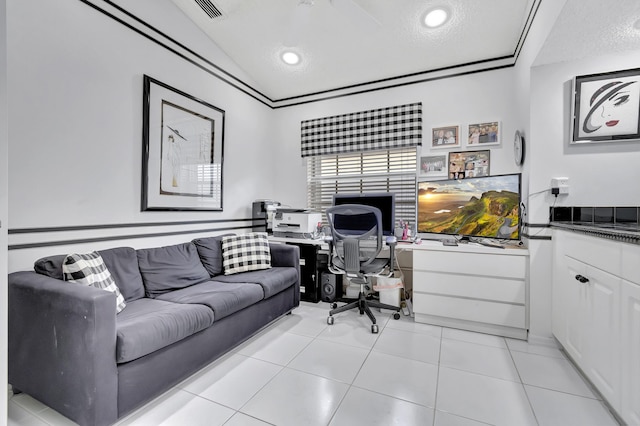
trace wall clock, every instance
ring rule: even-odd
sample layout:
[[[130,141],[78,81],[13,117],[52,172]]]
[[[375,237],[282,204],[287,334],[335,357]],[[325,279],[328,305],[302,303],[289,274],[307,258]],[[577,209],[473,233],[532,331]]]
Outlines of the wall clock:
[[[514,158],[516,165],[522,165],[524,161],[525,155],[525,143],[524,138],[518,130],[516,130],[514,138]]]

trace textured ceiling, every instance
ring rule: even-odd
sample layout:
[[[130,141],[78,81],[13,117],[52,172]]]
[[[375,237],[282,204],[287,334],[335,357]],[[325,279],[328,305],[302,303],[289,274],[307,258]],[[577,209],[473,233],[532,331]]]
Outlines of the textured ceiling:
[[[439,69],[512,56],[525,29],[534,0],[270,0],[211,0],[222,12],[222,17],[210,19],[197,4],[195,0],[172,0],[188,16],[257,83],[256,89],[275,100],[303,95]],[[451,17],[444,26],[432,30],[422,24],[423,15],[435,6],[444,6],[451,11]],[[289,46],[302,56],[301,62],[293,67],[281,62],[280,55]]]
[[[540,65],[604,55],[617,52],[621,52],[640,49],[640,0],[567,0],[565,5],[536,60],[534,65]]]
[[[541,1],[552,2],[563,0],[209,0],[223,12],[221,17],[210,19],[197,4],[198,0],[171,0],[190,18],[253,80],[250,84],[253,89],[275,102],[297,99],[319,93],[331,95],[346,90],[353,92],[378,86],[419,80],[425,76],[438,76],[513,64]],[[640,0],[567,0],[533,65],[541,65],[630,50],[640,50]],[[425,13],[437,6],[445,6],[451,13],[450,19],[440,28],[430,29],[421,24]],[[301,62],[294,66],[286,65],[279,57],[286,49],[292,49],[302,56]]]

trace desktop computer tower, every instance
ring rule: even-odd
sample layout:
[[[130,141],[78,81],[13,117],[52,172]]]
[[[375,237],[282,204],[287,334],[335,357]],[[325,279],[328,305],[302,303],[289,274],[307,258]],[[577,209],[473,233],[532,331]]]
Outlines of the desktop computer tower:
[[[311,244],[297,243],[287,242],[287,244],[299,246],[300,252],[301,296],[301,300],[314,303],[318,303],[321,298],[321,292],[319,282],[318,256],[319,246]]]
[[[320,280],[321,300],[325,302],[334,302],[338,300],[342,295],[341,275],[340,277],[326,271],[321,273]]]

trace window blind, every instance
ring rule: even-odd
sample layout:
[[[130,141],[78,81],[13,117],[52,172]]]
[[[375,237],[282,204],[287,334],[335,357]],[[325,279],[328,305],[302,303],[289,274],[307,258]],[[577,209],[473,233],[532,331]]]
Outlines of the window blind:
[[[422,103],[415,103],[334,116],[301,121],[301,156],[305,157],[343,153],[409,147],[414,147],[421,144],[422,132]]]
[[[396,223],[400,220],[407,221],[413,225],[415,221],[417,154],[416,147],[408,147],[374,151],[369,151],[309,157],[307,161],[307,186],[308,208],[323,212],[323,221],[326,222],[324,215],[326,208],[331,206],[334,193],[362,193],[391,192],[395,194],[395,215]]]

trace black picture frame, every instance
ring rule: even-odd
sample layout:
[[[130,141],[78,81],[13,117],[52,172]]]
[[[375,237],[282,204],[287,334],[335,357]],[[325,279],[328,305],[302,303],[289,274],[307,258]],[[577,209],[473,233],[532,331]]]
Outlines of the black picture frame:
[[[571,130],[570,140],[571,144],[636,140],[640,139],[640,68],[619,71],[577,76],[573,80],[573,97],[571,119]]]
[[[223,211],[223,167],[225,111],[195,97],[144,74],[143,83],[143,144],[142,167],[142,190],[141,211],[147,211]]]

